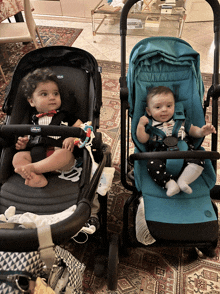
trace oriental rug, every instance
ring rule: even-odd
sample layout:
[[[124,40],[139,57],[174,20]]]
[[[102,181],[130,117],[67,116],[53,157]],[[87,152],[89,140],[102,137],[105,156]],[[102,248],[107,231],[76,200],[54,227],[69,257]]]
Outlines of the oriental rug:
[[[25,44],[21,43],[11,43],[5,44],[0,46],[0,63],[2,66],[2,68],[8,82],[10,81],[15,67],[18,63],[22,56],[31,51],[35,49],[35,48],[32,42]],[[42,26],[38,26],[39,32],[45,47],[52,46],[61,46],[59,45],[71,46],[78,37],[82,31],[82,29],[60,27]],[[3,81],[1,74],[0,76],[0,98],[2,95],[6,85]],[[38,47],[41,48],[40,40],[37,37],[36,39],[38,43]]]

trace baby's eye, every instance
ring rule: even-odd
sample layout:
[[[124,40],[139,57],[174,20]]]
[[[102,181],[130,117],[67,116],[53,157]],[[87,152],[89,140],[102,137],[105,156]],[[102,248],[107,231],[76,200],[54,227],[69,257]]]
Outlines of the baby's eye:
[[[54,93],[54,96],[59,96],[60,94],[58,91]]]
[[[41,96],[46,97],[47,95],[47,93],[46,92],[42,92],[41,95]]]

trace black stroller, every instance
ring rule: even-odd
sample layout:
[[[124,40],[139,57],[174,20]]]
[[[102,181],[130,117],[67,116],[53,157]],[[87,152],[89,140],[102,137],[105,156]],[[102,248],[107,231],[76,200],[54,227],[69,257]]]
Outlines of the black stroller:
[[[122,10],[120,22],[121,46],[121,67],[120,88],[121,110],[121,181],[124,187],[133,192],[124,207],[123,222],[123,231],[121,243],[122,252],[127,252],[128,246],[172,246],[192,248],[193,254],[199,252],[206,256],[214,256],[218,240],[218,214],[217,207],[211,199],[219,199],[219,186],[215,186],[215,177],[216,161],[220,158],[217,149],[217,134],[212,134],[212,152],[206,152],[201,147],[201,141],[197,143],[196,151],[177,151],[147,152],[146,147],[139,143],[136,136],[136,130],[139,119],[145,114],[146,98],[149,89],[160,85],[169,87],[176,92],[178,100],[184,105],[184,109],[189,112],[194,124],[204,125],[204,113],[212,97],[212,121],[217,131],[218,123],[219,73],[219,33],[220,7],[218,1],[213,0],[207,1],[212,7],[214,14],[214,23],[215,43],[213,84],[208,92],[208,96],[202,108],[203,93],[204,89],[199,70],[199,56],[188,43],[177,38],[167,37],[153,37],[145,39],[136,44],[130,55],[128,72],[126,77],[126,47],[127,19],[129,11],[138,0],[128,0]],[[203,159],[207,162],[206,170],[193,187],[193,193],[189,195],[182,192],[172,197],[168,197],[165,190],[158,186],[149,175],[147,170],[146,159],[152,159],[162,158],[169,161],[191,157]],[[145,233],[147,242],[142,242],[137,237],[137,214],[142,200],[143,202],[143,221],[146,228]],[[116,237],[115,247],[112,255],[116,261],[114,265],[117,273],[118,254]],[[135,219],[132,225],[128,221],[129,211],[134,211]],[[131,135],[135,146],[134,153],[129,150],[129,141]],[[115,274],[114,290],[117,286],[117,279]],[[205,181],[205,176],[212,175],[209,179]],[[167,149],[173,150],[171,144]],[[134,210],[129,210],[132,204]],[[177,160],[174,165],[178,164]]]
[[[94,198],[101,175],[105,166],[111,166],[111,156],[109,146],[103,144],[101,135],[98,131],[100,120],[100,108],[102,104],[102,90],[100,69],[94,57],[86,51],[74,47],[56,46],[37,49],[27,54],[21,59],[14,72],[4,103],[3,110],[6,114],[5,124],[1,126],[0,134],[2,150],[0,179],[1,183],[0,212],[4,213],[6,209],[12,205],[16,207],[16,213],[20,214],[28,211],[39,215],[54,214],[65,210],[72,205],[76,205],[76,210],[67,218],[51,226],[52,243],[46,244],[41,244],[41,249],[49,250],[55,245],[64,244],[82,228],[90,216],[92,202]],[[84,148],[79,149],[79,158],[82,158],[82,173],[79,181],[75,182],[63,180],[53,173],[48,174],[48,185],[43,188],[32,188],[24,185],[24,179],[12,171],[12,157],[15,151],[14,145],[16,137],[22,135],[57,135],[65,138],[69,136],[78,138],[84,143],[88,134],[80,128],[61,126],[34,126],[30,124],[30,107],[20,93],[20,81],[29,72],[42,67],[50,67],[60,79],[61,94],[63,90],[64,103],[71,114],[73,105],[82,122],[91,121],[95,137],[92,144],[92,152],[98,165],[95,174],[90,178],[92,162],[88,151]],[[37,229],[21,229],[18,224],[1,223],[0,238],[0,250],[6,252],[30,252],[37,251],[39,247],[38,233]],[[100,207],[100,230],[101,240],[100,244],[103,249],[107,244],[107,198],[99,195]],[[2,291],[6,291],[9,283],[12,287],[12,293],[16,293],[20,277],[18,272],[10,271],[11,281],[7,273],[3,273],[4,268],[1,264],[0,275]],[[53,267],[53,263],[49,262],[49,268]]]

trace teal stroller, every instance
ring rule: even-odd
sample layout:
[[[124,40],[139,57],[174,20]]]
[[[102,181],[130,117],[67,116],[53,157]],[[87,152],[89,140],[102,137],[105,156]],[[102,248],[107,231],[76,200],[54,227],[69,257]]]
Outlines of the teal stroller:
[[[202,103],[204,93],[204,89],[199,69],[199,55],[184,41],[178,39],[166,37],[167,38],[160,38],[155,37],[140,41],[133,49],[130,56],[130,63],[127,78],[129,93],[128,99],[130,107],[129,111],[132,118],[131,131],[132,136],[135,146],[135,153],[131,157],[134,162],[134,176],[135,186],[139,194],[143,196],[143,200],[145,209],[145,218],[147,221],[148,228],[155,240],[160,240],[178,242],[183,243],[182,239],[191,242],[197,241],[202,242],[212,241],[214,248],[216,243],[218,230],[216,213],[210,198],[210,190],[214,187],[216,179],[214,170],[211,161],[206,159],[202,175],[194,182],[191,185],[193,191],[192,195],[181,192],[169,198],[165,192],[150,176],[147,169],[146,161],[147,157],[153,159],[152,154],[145,154],[147,151],[146,146],[137,140],[136,131],[139,118],[145,114],[146,102],[146,97],[149,89],[160,85],[168,87],[176,94],[176,108],[175,115],[177,123],[186,117],[189,118],[193,125],[202,126],[205,124]],[[185,150],[181,140],[178,144],[178,151],[170,151],[173,149],[172,142],[168,143],[167,148],[172,154],[165,153],[167,171],[171,170],[173,175],[178,175],[183,167],[183,159],[178,159],[178,153]],[[201,147],[202,139],[196,139],[193,143],[196,150],[190,155],[194,158],[203,158],[203,152],[207,159],[208,155]],[[144,160],[137,160],[140,156]],[[176,156],[172,160],[169,157]],[[160,155],[154,154],[159,157]]]
[[[208,97],[203,105],[204,88],[200,71],[200,56],[188,43],[180,39],[172,37],[153,37],[141,40],[133,49],[130,55],[128,72],[126,77],[126,44],[125,39],[127,27],[127,18],[129,10],[137,1],[133,0],[128,0],[122,10],[120,26],[121,40],[121,75],[120,82],[121,88],[120,92],[121,104],[121,180],[124,187],[133,192],[132,196],[128,199],[124,207],[122,244],[124,253],[129,245],[147,246],[175,246],[192,248],[193,255],[198,253],[204,256],[214,257],[218,239],[218,209],[212,200],[219,196],[219,187],[215,186],[216,178],[215,172],[216,162],[219,157],[217,150],[217,134],[212,134],[212,151],[206,151],[201,147],[203,139],[196,139],[193,143],[195,147],[195,151],[186,151],[180,142],[177,149],[168,144],[166,151],[158,152],[152,152],[137,140],[136,133],[137,125],[141,116],[145,115],[146,103],[146,96],[150,89],[157,86],[167,86],[176,94],[176,102],[181,102],[181,109],[176,110],[175,114],[180,118],[189,117],[192,124],[200,127],[205,124],[204,114],[211,96],[213,115],[212,121],[217,131],[218,119],[216,112],[218,107],[219,87],[218,77],[219,61],[218,57],[219,51],[219,21],[220,9],[218,1],[209,1],[215,16],[214,26],[216,47],[214,65],[213,84],[208,93]],[[205,167],[200,177],[191,184],[192,194],[181,192],[171,197],[167,196],[165,190],[155,183],[148,173],[146,160],[158,158],[166,160],[167,169],[172,169],[178,175],[183,167],[184,160],[189,158],[205,160]],[[134,229],[132,235],[129,226],[128,216],[132,203],[136,216],[133,224]],[[134,151],[129,149],[130,133],[134,144]],[[138,222],[141,222],[143,236],[138,235]]]

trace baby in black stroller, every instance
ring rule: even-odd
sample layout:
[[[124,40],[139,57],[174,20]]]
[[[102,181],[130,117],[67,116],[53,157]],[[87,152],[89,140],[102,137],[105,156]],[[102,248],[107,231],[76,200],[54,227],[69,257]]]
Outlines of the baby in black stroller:
[[[36,142],[36,137],[31,137],[25,136],[23,137],[19,137],[15,145],[16,149],[20,151],[15,154],[12,162],[16,173],[20,174],[25,180],[25,184],[31,187],[44,187],[49,183],[44,175],[44,174],[50,172],[63,172],[68,175],[67,180],[70,176],[74,171],[75,177],[71,177],[72,182],[78,179],[81,168],[75,167],[75,158],[73,154],[76,138],[68,137],[63,140],[58,136],[40,138],[44,140],[44,147],[40,141]],[[34,108],[32,118],[33,125],[47,125],[51,124],[62,125],[71,125],[74,127],[80,127],[83,123],[82,121],[73,116],[71,118],[66,110],[62,111],[61,102],[61,98],[59,88],[59,81],[55,73],[48,68],[40,68],[30,73],[23,78],[21,87],[24,95],[32,108]],[[96,225],[96,229],[99,228],[99,224],[97,214],[99,207],[98,198],[96,194],[94,201],[95,205],[95,213],[92,213],[92,219],[88,221]],[[40,160],[39,161],[39,156],[44,159]]]
[[[40,144],[34,143],[34,139],[30,140],[27,135],[26,137],[19,137],[16,144],[16,150],[24,150],[26,151],[21,151],[15,154],[13,161],[13,165],[16,173],[20,174],[25,180],[25,184],[32,187],[42,187],[46,186],[48,182],[43,174],[47,172],[62,170],[69,172],[74,164],[75,160],[73,153],[75,138],[71,137],[67,138],[62,142],[60,142],[61,138],[50,138],[49,144],[53,146],[48,146],[47,151],[47,156],[43,161],[32,162],[31,149],[31,144],[36,146]],[[57,76],[48,68],[45,69],[38,69],[28,74],[23,80],[22,90],[24,91],[24,95],[31,106],[36,109],[37,113],[32,116],[34,124],[41,125],[49,125],[60,112],[61,102]],[[74,122],[73,127],[80,127],[82,120],[73,118]],[[57,147],[54,148],[52,143],[56,144],[62,144],[62,148]],[[61,121],[61,125],[66,123]],[[66,124],[69,125],[68,121]],[[57,141],[52,141],[54,139]],[[24,149],[28,148],[28,150]]]

